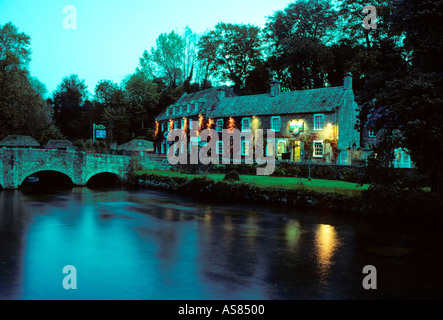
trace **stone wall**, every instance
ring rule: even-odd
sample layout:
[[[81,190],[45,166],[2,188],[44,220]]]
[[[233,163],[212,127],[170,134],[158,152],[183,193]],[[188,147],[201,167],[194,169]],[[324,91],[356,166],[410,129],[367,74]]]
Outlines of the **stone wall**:
[[[161,169],[159,170],[170,169],[166,159],[162,158],[137,157],[133,157],[118,155],[86,153],[69,150],[31,148],[0,148],[0,186],[5,189],[13,189],[18,188],[27,177],[33,174],[43,171],[55,171],[64,174],[70,178],[75,185],[85,186],[90,178],[101,173],[112,173],[118,176],[123,182],[127,180],[131,163],[137,162],[142,170],[148,170]]]

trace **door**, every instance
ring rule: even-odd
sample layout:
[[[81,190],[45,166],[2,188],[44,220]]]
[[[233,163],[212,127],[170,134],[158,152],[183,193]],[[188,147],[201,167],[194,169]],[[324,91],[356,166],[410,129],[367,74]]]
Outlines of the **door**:
[[[294,142],[293,155],[293,161],[298,162],[302,161],[301,160],[301,154],[300,141],[296,141]]]

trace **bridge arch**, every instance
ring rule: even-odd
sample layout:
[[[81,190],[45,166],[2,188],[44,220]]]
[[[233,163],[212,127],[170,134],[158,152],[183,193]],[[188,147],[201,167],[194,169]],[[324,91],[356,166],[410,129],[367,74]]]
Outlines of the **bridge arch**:
[[[56,178],[60,180],[62,177],[65,181],[65,182],[73,185],[76,183],[75,182],[71,176],[70,173],[65,170],[61,169],[49,169],[43,168],[45,169],[31,170],[21,175],[21,177],[19,181],[18,187],[21,187],[27,178],[31,176],[35,175],[38,177],[52,175]]]
[[[91,180],[93,178],[98,175],[105,174],[111,174],[117,177],[120,182],[123,182],[124,178],[124,176],[120,171],[112,169],[106,168],[108,169],[103,169],[95,171],[87,175],[86,179],[85,180],[85,185],[87,185]]]

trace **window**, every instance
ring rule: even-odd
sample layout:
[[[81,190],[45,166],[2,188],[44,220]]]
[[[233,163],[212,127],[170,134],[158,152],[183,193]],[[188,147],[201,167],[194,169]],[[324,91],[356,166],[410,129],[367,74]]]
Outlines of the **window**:
[[[249,147],[250,149],[249,141],[245,140],[243,139],[245,138],[242,138],[241,145],[241,155],[244,156],[248,156],[250,153]]]
[[[188,124],[189,130],[193,130],[192,126],[193,120],[194,119],[188,119]]]
[[[315,114],[314,117],[314,130],[318,131],[319,130],[323,130],[324,124],[324,114]]]
[[[176,111],[175,113],[176,109],[177,108],[171,107],[172,111],[172,114],[175,115]]]
[[[223,141],[217,141],[217,146],[216,153],[220,155],[221,154],[223,154]]]
[[[179,121],[177,120],[175,121],[174,122],[174,129],[179,129]]]
[[[218,132],[222,132],[224,123],[223,119],[219,119],[218,121],[217,119],[216,127],[216,131]]]
[[[189,113],[191,110],[191,106],[189,103],[187,106],[187,112]]]
[[[277,148],[277,150],[278,154],[286,153],[286,141],[282,140],[283,141],[278,141]]]
[[[408,151],[408,150],[402,148],[398,148],[394,150],[395,157],[394,162],[394,167],[399,168],[411,168],[413,165],[411,161],[410,155]]]
[[[162,132],[165,131],[165,124],[167,124],[163,122],[161,125],[161,130]]]
[[[279,116],[277,117],[272,117],[271,120],[271,130],[273,130],[277,132],[279,132],[281,127],[281,120]]]
[[[317,140],[313,142],[313,157],[322,157],[323,155],[323,141]]]
[[[245,132],[249,132],[250,130],[250,118],[243,118],[242,121],[242,131]]]
[[[369,130],[369,137],[373,138],[376,137],[376,133],[375,130]]]
[[[181,121],[181,128],[184,129],[185,125],[185,121],[183,118]]]
[[[199,102],[195,103],[195,107],[194,110],[197,111],[198,109],[198,103]]]

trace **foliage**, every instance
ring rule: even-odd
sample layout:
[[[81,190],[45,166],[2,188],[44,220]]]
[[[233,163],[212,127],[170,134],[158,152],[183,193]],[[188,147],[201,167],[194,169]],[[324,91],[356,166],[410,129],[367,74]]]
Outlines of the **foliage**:
[[[89,122],[90,104],[87,100],[88,94],[87,87],[84,80],[79,78],[78,75],[73,74],[64,78],[52,95],[52,104],[54,112],[54,116],[56,124],[59,128],[62,134],[72,141],[80,138],[86,138],[90,136],[90,126]]]
[[[75,140],[74,144],[78,149],[78,151],[81,151],[90,153],[94,153],[109,154],[109,148],[106,142],[105,141],[101,141],[83,140]]]
[[[46,143],[50,140],[64,140],[65,138],[61,133],[59,129],[54,125],[52,125],[43,131],[39,139],[39,141],[42,145]]]
[[[327,71],[333,63],[333,56],[329,45],[334,39],[334,32],[336,28],[337,13],[327,1],[305,1],[292,2],[285,10],[275,12],[268,20],[265,31],[267,35],[267,39],[271,44],[269,61],[273,69],[282,83],[283,87],[293,90],[316,88],[325,86],[327,82]]]
[[[237,171],[233,170],[227,173],[223,179],[225,181],[233,182],[241,180],[239,175]]]
[[[44,85],[35,78],[32,77],[28,69],[28,64],[31,59],[30,54],[30,37],[24,33],[20,33],[17,28],[10,22],[2,26],[0,24],[0,140],[10,134],[32,135],[36,137],[40,135],[43,129],[50,125],[50,110],[44,98],[46,91]]]
[[[261,59],[261,49],[260,28],[250,25],[243,25],[223,23],[218,23],[214,29],[207,32],[201,37],[199,44],[200,49],[198,55],[199,59],[203,61],[206,66],[207,70],[222,78],[231,80],[234,84],[234,91],[238,91],[245,86],[246,79],[254,68],[254,64]]]

